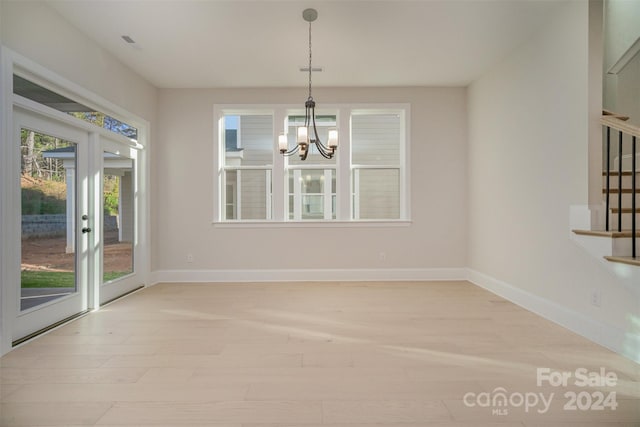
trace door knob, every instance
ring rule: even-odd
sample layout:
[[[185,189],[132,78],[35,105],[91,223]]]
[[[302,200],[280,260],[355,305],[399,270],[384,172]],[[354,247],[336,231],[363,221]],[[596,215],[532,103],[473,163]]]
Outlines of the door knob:
[[[82,229],[82,233],[88,233],[92,231],[91,228],[85,227],[83,228]]]

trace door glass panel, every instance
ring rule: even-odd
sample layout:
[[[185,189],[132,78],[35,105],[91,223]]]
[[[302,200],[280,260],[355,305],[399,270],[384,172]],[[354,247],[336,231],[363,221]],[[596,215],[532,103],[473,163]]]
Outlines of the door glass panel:
[[[48,135],[22,128],[21,133],[21,211],[22,215],[21,254],[21,286],[20,303],[21,311],[64,297],[77,291],[76,268],[76,217],[76,144]]]
[[[103,197],[104,216],[103,227],[104,248],[103,259],[103,283],[115,280],[132,273],[134,269],[133,258],[134,224],[134,171],[132,159],[108,152],[104,152]]]

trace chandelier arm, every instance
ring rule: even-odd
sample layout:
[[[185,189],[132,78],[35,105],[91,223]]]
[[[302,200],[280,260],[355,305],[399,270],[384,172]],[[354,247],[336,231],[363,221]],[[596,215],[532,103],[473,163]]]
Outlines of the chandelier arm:
[[[313,134],[315,139],[314,140],[319,152],[326,158],[332,158],[330,157],[326,157],[327,155],[330,156],[332,155],[332,150],[327,146],[323,144],[318,134],[316,125],[315,106],[311,107],[312,116]]]
[[[306,160],[307,157],[309,153],[311,147],[309,146],[311,145],[307,145],[306,149],[303,154],[300,155],[300,157],[302,161]]]
[[[321,155],[323,157],[326,159],[330,159],[333,157],[333,153],[331,152],[326,151],[319,146],[317,147],[318,151]]]
[[[300,147],[297,143],[293,148],[285,152],[280,152],[285,156],[291,156],[295,154],[299,151]]]
[[[317,132],[314,128],[314,132],[316,136],[315,144],[319,147],[321,147],[326,152],[330,152],[331,150],[331,148],[323,144],[322,142],[317,135]]]

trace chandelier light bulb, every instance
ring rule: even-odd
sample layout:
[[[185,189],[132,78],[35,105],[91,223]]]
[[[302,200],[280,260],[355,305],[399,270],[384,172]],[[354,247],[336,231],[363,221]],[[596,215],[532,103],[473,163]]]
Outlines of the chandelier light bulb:
[[[288,147],[288,140],[287,135],[283,134],[281,134],[280,133],[278,142],[279,146],[279,151],[282,153],[286,152]]]
[[[297,143],[300,144],[307,144],[308,140],[308,128],[305,126],[301,126],[297,128]]]
[[[338,143],[338,131],[335,129],[330,129],[328,133],[328,139],[327,143],[329,147],[333,150],[337,149]]]

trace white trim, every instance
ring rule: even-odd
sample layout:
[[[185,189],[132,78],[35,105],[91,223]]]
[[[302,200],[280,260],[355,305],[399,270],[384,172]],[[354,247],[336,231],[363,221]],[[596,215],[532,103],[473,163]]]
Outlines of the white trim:
[[[18,146],[14,142],[14,127],[12,115],[13,85],[13,64],[9,50],[5,47],[0,45],[0,103],[0,139],[0,236],[0,288],[0,356],[11,350],[14,306],[14,289],[7,284],[20,280],[19,274],[20,268],[19,252],[15,247],[15,243],[20,241],[19,233],[20,227],[20,220],[14,208],[20,203],[20,196],[17,190],[19,183],[15,179],[20,173],[14,169],[20,166],[16,160],[20,155]]]
[[[212,114],[213,114],[212,133],[214,147],[212,160],[214,168],[214,172],[211,177],[215,195],[213,198],[213,214],[212,221],[215,222],[226,220],[226,197],[224,196],[226,192],[226,174],[223,167],[224,151],[222,141],[224,140],[222,133],[225,125],[222,123],[224,112],[214,104]]]
[[[225,171],[247,170],[267,170],[269,171],[273,169],[272,165],[258,166],[247,165],[243,166],[235,166],[231,165],[229,166],[225,166],[221,169]]]
[[[217,228],[364,228],[397,227],[408,227],[412,225],[412,221],[400,220],[392,220],[386,221],[370,220],[346,221],[328,220],[324,221],[312,220],[288,221],[281,222],[277,221],[267,221],[257,220],[255,221],[247,220],[237,221],[213,222],[212,225]]]
[[[640,36],[611,67],[607,70],[607,74],[612,74],[616,75],[625,68],[628,63],[640,52]]]
[[[467,279],[474,284],[514,303],[540,316],[630,359],[640,363],[640,342],[637,337],[629,336],[625,331],[608,324],[603,323],[554,302],[533,294],[485,274],[469,268]]]
[[[404,269],[333,269],[247,270],[162,270],[152,272],[152,283],[157,283],[230,282],[318,281],[453,281],[466,280],[466,268],[406,268]]]

